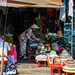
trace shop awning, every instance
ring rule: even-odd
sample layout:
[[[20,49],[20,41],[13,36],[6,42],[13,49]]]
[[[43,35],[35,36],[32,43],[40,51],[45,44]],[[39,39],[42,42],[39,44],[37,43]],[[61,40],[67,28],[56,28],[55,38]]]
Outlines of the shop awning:
[[[64,7],[62,1],[60,0],[7,0],[7,7],[34,7],[38,8],[36,7],[41,8],[63,8]]]
[[[58,5],[62,5],[62,1],[60,0],[8,0],[10,3],[12,1],[17,2],[28,3],[32,4],[30,3],[35,4],[51,4]]]
[[[7,5],[5,6],[10,7],[26,7],[31,4],[27,4],[18,2],[7,2]]]
[[[30,5],[26,7],[31,7],[35,8],[33,7],[38,8],[64,8],[64,6],[63,5],[59,6],[55,5],[49,5],[43,4],[40,4],[36,5]]]

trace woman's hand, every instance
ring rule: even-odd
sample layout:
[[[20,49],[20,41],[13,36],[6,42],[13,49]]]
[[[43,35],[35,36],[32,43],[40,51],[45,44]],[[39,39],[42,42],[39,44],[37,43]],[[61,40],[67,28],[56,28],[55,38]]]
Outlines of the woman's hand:
[[[32,38],[31,41],[33,42]]]

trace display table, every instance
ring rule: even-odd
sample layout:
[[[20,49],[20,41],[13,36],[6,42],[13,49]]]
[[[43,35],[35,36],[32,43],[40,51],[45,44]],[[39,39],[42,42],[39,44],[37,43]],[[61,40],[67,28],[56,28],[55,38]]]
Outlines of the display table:
[[[35,59],[36,55],[29,55],[29,62],[32,61],[37,61]]]
[[[45,60],[39,60],[38,63],[38,67],[43,66],[47,67],[46,66],[47,61]]]

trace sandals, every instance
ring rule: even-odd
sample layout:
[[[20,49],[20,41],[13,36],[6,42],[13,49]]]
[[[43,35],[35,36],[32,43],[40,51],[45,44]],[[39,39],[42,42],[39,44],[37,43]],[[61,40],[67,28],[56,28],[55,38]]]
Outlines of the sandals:
[[[22,58],[22,56],[18,56],[21,58]]]
[[[28,57],[24,56],[23,59],[28,59]]]

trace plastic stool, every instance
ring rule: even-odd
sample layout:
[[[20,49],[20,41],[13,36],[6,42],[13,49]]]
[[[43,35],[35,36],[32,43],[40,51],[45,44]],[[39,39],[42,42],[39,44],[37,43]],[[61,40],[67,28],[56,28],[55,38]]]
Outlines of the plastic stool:
[[[37,61],[35,59],[36,55],[29,55],[29,62],[32,61]]]
[[[51,75],[53,75],[57,74],[61,75],[60,71],[60,67],[51,67]],[[56,73],[54,73],[54,69],[57,69],[59,71]]]
[[[7,61],[4,61],[4,64],[7,65]],[[1,60],[0,62],[1,64]]]
[[[72,75],[75,75],[75,73],[71,73],[65,72],[65,75],[70,75],[68,74]]]
[[[47,67],[46,66],[46,61],[38,61],[38,67],[43,66]]]

